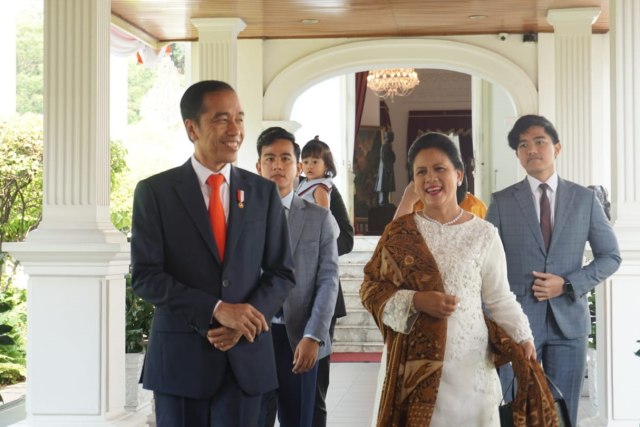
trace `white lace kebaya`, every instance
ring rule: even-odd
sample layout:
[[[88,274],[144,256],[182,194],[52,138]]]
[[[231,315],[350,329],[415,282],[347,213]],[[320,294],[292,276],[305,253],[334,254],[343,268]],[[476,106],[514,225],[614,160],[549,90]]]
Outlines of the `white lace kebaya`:
[[[533,340],[528,321],[514,295],[510,292],[507,277],[505,255],[497,230],[489,223],[476,217],[464,223],[444,226],[414,214],[417,226],[436,262],[443,279],[445,292],[460,297],[460,305],[448,319],[446,347],[442,375],[434,414],[430,426],[499,426],[497,408],[502,396],[500,385],[488,342],[488,334],[483,315],[483,303],[497,323],[517,342]],[[411,330],[418,315],[412,304],[414,291],[400,289],[384,306],[383,322],[398,332],[407,333]]]

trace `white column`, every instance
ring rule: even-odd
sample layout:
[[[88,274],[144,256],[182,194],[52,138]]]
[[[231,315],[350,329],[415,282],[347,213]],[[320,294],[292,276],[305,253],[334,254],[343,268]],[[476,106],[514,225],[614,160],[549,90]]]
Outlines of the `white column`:
[[[43,219],[38,229],[29,235],[26,242],[7,245],[8,249],[23,265],[28,276],[27,419],[19,425],[38,426],[90,425],[95,426],[136,426],[144,424],[144,417],[124,412],[124,342],[125,276],[129,263],[129,249],[124,235],[115,230],[109,219],[109,46],[110,0],[45,0],[44,27],[45,55],[44,188]]]
[[[237,81],[237,35],[247,26],[240,18],[202,18],[190,20],[198,30],[199,36],[198,42],[194,44],[193,55],[194,64],[193,71],[193,81],[205,80],[210,79],[225,81],[235,88]]]
[[[269,126],[261,122],[263,118],[263,95],[264,91],[263,76],[263,51],[264,41],[256,39],[243,39],[238,41],[237,50],[237,66],[236,89],[245,115],[244,130],[245,134],[244,141],[238,154],[236,166],[255,172],[257,157],[256,143],[257,138],[262,131]]]
[[[592,25],[600,14],[600,8],[576,8],[572,9],[552,9],[548,11],[547,19],[554,28],[555,42],[555,125],[558,131],[564,152],[558,158],[559,175],[583,185],[592,184],[592,168],[593,134],[591,126],[593,120],[591,51]]]
[[[640,423],[640,408],[638,397],[640,393],[640,358],[633,354],[640,346],[636,341],[640,339],[640,313],[638,306],[640,295],[640,183],[640,88],[640,3],[636,0],[610,0],[611,44],[612,139],[613,149],[611,169],[613,173],[612,199],[616,233],[620,243],[623,262],[619,270],[605,285],[603,310],[598,313],[598,322],[604,321],[604,347],[599,353],[598,366],[603,368],[599,378],[604,392],[600,400],[601,414],[610,426],[630,426],[637,427]]]
[[[249,50],[256,54],[250,58],[239,58],[238,47],[238,34],[247,26],[240,18],[202,18],[190,20],[198,30],[198,42],[192,44],[190,69],[192,82],[211,79],[227,82],[236,90],[243,106],[247,119],[245,123],[245,138],[238,155],[237,165],[253,171],[255,167],[256,152],[255,147],[255,141],[260,131],[256,114],[262,114],[262,55],[261,44],[256,48],[251,42]],[[259,64],[259,68],[250,68],[255,73],[252,80],[244,79],[240,81],[238,73],[239,64],[242,60],[255,64]],[[253,104],[248,101],[243,103],[243,99],[254,99]]]

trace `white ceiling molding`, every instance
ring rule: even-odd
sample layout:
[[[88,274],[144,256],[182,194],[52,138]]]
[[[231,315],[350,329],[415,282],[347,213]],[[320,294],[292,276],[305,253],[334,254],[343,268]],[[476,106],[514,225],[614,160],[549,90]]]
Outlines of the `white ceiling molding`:
[[[158,50],[167,43],[162,43],[158,40],[149,34],[132,25],[118,16],[111,14],[111,24],[116,27],[121,31],[137,39],[154,50]]]

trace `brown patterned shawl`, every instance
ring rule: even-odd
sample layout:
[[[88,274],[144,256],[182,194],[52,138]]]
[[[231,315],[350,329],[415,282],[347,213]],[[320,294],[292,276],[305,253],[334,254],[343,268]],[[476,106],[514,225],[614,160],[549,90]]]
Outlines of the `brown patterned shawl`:
[[[444,291],[443,281],[434,259],[417,228],[412,213],[399,218],[388,225],[380,239],[372,258],[364,268],[365,279],[359,291],[364,307],[371,312],[385,339],[388,355],[385,377],[377,423],[377,427],[421,427],[429,425],[435,407],[446,343],[447,321],[420,313],[409,334],[398,333],[382,323],[384,305],[398,289]],[[489,331],[489,340],[501,363],[512,361],[516,377],[520,386],[514,402],[514,426],[557,426],[552,395],[549,390],[543,373],[538,363],[525,360],[522,348],[511,340],[505,332],[493,321],[486,319]]]

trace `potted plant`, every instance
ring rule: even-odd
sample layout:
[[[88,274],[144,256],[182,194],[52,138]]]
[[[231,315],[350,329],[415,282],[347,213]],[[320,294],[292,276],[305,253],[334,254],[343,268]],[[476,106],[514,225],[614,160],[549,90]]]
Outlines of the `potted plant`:
[[[143,406],[147,404],[151,401],[152,394],[149,390],[144,390],[139,383],[139,379],[144,359],[144,353],[154,312],[154,306],[137,296],[133,291],[131,285],[131,275],[127,273],[126,280],[126,335],[125,339],[126,361],[126,394],[125,409],[132,411],[137,411]]]

